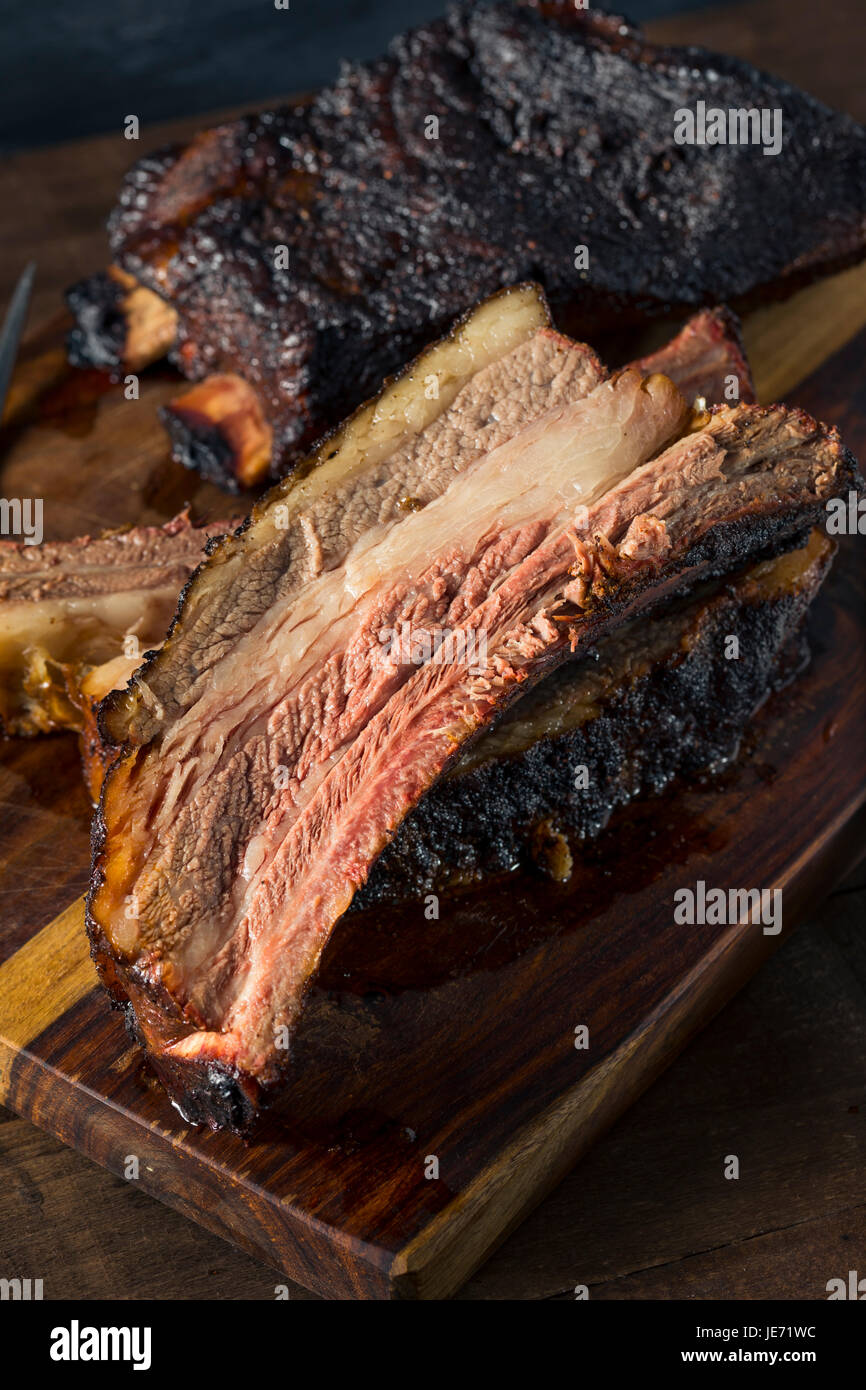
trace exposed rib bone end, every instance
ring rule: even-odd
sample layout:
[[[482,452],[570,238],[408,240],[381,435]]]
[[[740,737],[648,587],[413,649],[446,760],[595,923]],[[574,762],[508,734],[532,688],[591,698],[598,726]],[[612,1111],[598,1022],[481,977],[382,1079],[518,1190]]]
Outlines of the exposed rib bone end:
[[[265,419],[260,401],[254,389],[239,376],[232,374],[217,374],[196,385],[162,409],[161,416],[172,442],[172,454],[175,460],[233,494],[253,487],[267,478],[272,456],[272,429]]]
[[[134,278],[114,265],[105,272],[101,272],[77,283],[66,293],[67,304],[76,321],[66,341],[69,361],[77,367],[137,372],[166,355],[174,345],[177,334],[177,314],[172,307],[152,291],[139,285]]]

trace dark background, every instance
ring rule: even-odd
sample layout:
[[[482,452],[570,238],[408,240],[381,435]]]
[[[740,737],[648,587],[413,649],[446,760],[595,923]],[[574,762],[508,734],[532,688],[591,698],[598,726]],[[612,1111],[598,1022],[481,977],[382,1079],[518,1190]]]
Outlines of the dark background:
[[[322,85],[335,75],[341,59],[371,58],[382,52],[395,33],[444,12],[447,0],[290,0],[290,10],[276,10],[272,0],[0,0],[0,153],[119,129],[125,115],[134,113],[145,123],[276,97]],[[705,6],[706,0],[627,0],[622,7],[635,21]],[[605,8],[621,11],[613,0]]]

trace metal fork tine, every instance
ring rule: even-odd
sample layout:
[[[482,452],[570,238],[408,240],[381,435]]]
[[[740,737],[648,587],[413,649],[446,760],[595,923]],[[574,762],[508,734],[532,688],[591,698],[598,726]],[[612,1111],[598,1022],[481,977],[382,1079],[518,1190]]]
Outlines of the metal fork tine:
[[[25,324],[36,267],[35,262],[30,262],[25,269],[18,281],[0,333],[0,419],[2,419],[8,388],[17,356],[21,336]]]

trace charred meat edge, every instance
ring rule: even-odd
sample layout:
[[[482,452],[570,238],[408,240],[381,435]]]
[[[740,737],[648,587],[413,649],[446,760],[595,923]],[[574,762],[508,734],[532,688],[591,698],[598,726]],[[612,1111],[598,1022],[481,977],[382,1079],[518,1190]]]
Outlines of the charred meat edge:
[[[116,265],[78,282],[66,292],[66,302],[76,322],[67,339],[67,352],[70,363],[78,367],[96,367],[115,373],[138,372],[167,355],[175,344],[178,328],[178,314],[163,298],[139,283],[136,278]]]
[[[866,241],[862,198],[864,134],[856,122],[732,58],[649,44],[639,31],[614,16],[582,12],[564,3],[466,7],[396,40],[386,58],[351,70],[304,112],[292,107],[205,130],[186,144],[146,156],[127,177],[110,231],[123,270],[175,305],[179,333],[173,360],[194,381],[214,372],[244,376],[274,437],[272,474],[290,468],[317,434],[454,314],[469,295],[530,274],[544,279],[562,326],[585,335],[604,330],[613,319],[635,322],[726,298],[740,307],[789,292],[812,278],[862,258]],[[417,264],[393,285],[385,283],[373,249],[355,265],[329,253],[316,213],[337,203],[365,221],[359,181],[394,223],[371,241],[372,248],[407,238],[402,220],[412,203],[411,176],[430,152],[412,147],[412,92],[418,87],[419,112],[459,110],[489,159],[476,155],[480,184],[495,159],[514,160],[526,178],[539,163],[528,206],[543,208],[617,157],[621,103],[648,89],[653,97],[640,148],[632,141],[640,176],[605,190],[594,231],[612,244],[605,273],[580,281],[566,272],[571,258],[549,247],[549,225],[580,223],[579,213],[529,226],[509,192],[520,181],[500,176],[481,198],[466,185],[473,153],[445,170],[442,199],[443,236],[458,238],[463,219],[448,197],[479,223],[448,260],[449,275],[436,264],[436,294],[412,297],[421,276]],[[751,171],[749,151],[676,147],[667,138],[672,90],[679,106],[690,107],[698,97],[736,108],[784,108],[787,129],[799,134],[776,158]],[[168,413],[178,457],[237,489],[254,466],[213,416],[197,409],[190,415]],[[251,269],[249,221],[269,210],[297,227],[289,238],[310,263],[303,282],[308,310],[298,319],[300,296],[285,300],[262,262]],[[603,115],[575,130],[569,124],[569,90],[562,60],[571,54],[593,74]],[[342,328],[365,348],[336,362],[323,344],[333,324],[335,283],[350,314],[363,305],[360,324]],[[686,205],[694,209],[685,250],[650,212],[657,207],[674,219]],[[617,247],[624,225],[652,243],[642,276],[636,276],[632,250]],[[285,395],[281,346],[290,336],[299,346],[290,401]],[[724,230],[739,216],[748,218],[752,234],[729,249]],[[776,200],[761,185],[768,175],[780,179]],[[566,159],[587,155],[575,178]],[[280,321],[283,328],[269,339],[264,325]]]
[[[17,593],[10,568],[23,571],[24,594],[40,637],[29,632],[26,651],[8,652],[0,677],[0,712],[4,712],[6,730],[17,735],[42,733],[61,727],[79,731],[86,780],[95,801],[112,750],[101,742],[97,726],[97,706],[110,690],[125,686],[140,663],[134,656],[123,655],[116,619],[116,595],[123,590],[128,606],[125,629],[139,638],[142,649],[159,647],[176,605],[171,580],[178,592],[199,561],[197,535],[204,539],[237,529],[241,519],[216,523],[195,532],[186,513],[160,528],[136,528],[94,540],[87,537],[41,548],[39,564],[50,568],[44,585],[35,581],[35,551],[0,542],[0,600],[13,601]],[[673,339],[633,364],[646,373],[661,372],[669,376],[688,399],[697,395],[712,403],[721,402],[733,379],[742,401],[754,399],[751,376],[736,317],[722,307],[696,314]],[[141,613],[136,612],[133,594],[126,592],[134,579],[127,559],[137,551],[142,562],[158,542],[160,566],[176,565],[173,573],[141,602]],[[228,380],[219,393],[229,420],[243,414],[244,398]],[[80,594],[83,568],[87,568],[89,611],[83,618],[74,601]],[[52,626],[46,635],[38,605],[44,598],[52,609]],[[51,594],[63,594],[67,588],[72,601],[61,615]],[[27,717],[12,718],[12,712],[26,697]],[[10,614],[0,601],[0,637]],[[152,585],[155,575],[142,571],[140,582]],[[74,653],[70,652],[70,633],[77,633]],[[193,389],[206,394],[210,383]],[[93,630],[101,619],[104,631]]]
[[[783,544],[821,513],[824,500],[844,481],[854,478],[854,466],[833,433],[821,432],[811,419],[801,414],[741,407],[736,411],[722,411],[711,417],[708,428],[673,447],[694,463],[703,453],[717,451],[724,458],[725,444],[739,447],[760,430],[791,432],[794,448],[807,448],[810,442],[825,453],[820,483],[811,492],[807,484],[789,480],[788,496],[779,497],[741,479],[740,488],[745,494],[732,509],[723,486],[713,498],[708,514],[684,523],[681,534],[676,531],[663,561],[657,555],[641,556],[641,533],[630,526],[618,550],[600,532],[589,561],[591,577],[577,607],[553,615],[564,618],[564,626],[542,651],[532,676],[540,675],[571,647],[579,647],[629,610],[641,607],[689,577],[727,567],[764,546]],[[107,943],[91,914],[91,925],[97,957],[101,957],[107,982],[118,988],[120,983],[112,962],[104,960]],[[641,484],[652,494],[654,482],[664,478],[665,456],[638,469]],[[128,728],[137,714],[135,697],[127,697]],[[97,889],[103,835],[96,831]],[[144,1000],[138,999],[140,1027],[148,1011]],[[270,500],[272,506],[286,494],[278,487]],[[501,708],[505,699],[491,699],[490,708]],[[222,1066],[218,1060],[203,1062],[206,1068]],[[253,525],[263,520],[266,512],[261,507]],[[140,992],[127,980],[136,995]]]
[[[272,430],[266,422],[260,400],[250,385],[235,375],[213,375],[162,407],[160,414],[171,440],[174,460],[235,494],[262,481],[272,468]],[[658,372],[669,376],[687,398],[703,397],[709,405],[735,399],[752,403],[756,396],[737,317],[729,309],[718,307],[694,315],[676,336],[656,351],[632,363],[647,375]]]
[[[639,797],[662,792],[678,777],[718,771],[735,757],[746,728],[767,696],[797,676],[809,658],[804,628],[806,614],[831,565],[835,545],[817,528],[806,546],[704,586],[699,591],[611,634],[586,656],[564,664],[518,703],[466,752],[414,808],[377,859],[365,885],[355,894],[349,913],[406,905],[430,893],[442,894],[470,887],[519,867],[562,881],[579,869],[581,848],[601,834],[613,812]],[[725,656],[725,642],[732,634],[740,640],[740,658],[733,662]],[[587,768],[587,787],[576,790],[575,769]]]

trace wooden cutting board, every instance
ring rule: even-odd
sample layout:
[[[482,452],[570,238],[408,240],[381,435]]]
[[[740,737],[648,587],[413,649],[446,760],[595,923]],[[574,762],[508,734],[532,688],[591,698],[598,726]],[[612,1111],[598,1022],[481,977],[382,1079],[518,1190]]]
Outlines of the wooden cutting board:
[[[271,1123],[254,1145],[187,1127],[148,1075],[98,990],[88,956],[78,896],[86,883],[88,810],[71,738],[5,744],[0,755],[0,1101],[310,1289],[338,1298],[443,1298],[452,1292],[759,965],[780,939],[747,922],[725,927],[674,925],[673,893],[683,886],[782,888],[785,933],[863,852],[866,751],[866,610],[861,538],[846,540],[812,617],[814,659],[807,673],[763,709],[736,765],[720,776],[638,804],[618,816],[565,889],[522,877],[442,903],[440,921],[428,922],[420,909],[347,920],[332,940],[298,1042],[298,1067],[285,1121]],[[4,496],[43,496],[46,537],[65,537],[123,522],[166,519],[187,499],[213,517],[230,513],[232,503],[170,463],[153,409],[177,387],[169,373],[144,375],[140,401],[129,402],[96,373],[71,373],[63,364],[59,320],[30,340],[1,439]],[[796,383],[866,323],[866,272],[861,268],[751,317],[745,332],[763,396],[785,394],[839,426],[850,446],[866,457],[865,332],[801,387]],[[579,1025],[589,1029],[589,1048],[574,1047]]]

